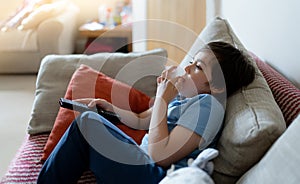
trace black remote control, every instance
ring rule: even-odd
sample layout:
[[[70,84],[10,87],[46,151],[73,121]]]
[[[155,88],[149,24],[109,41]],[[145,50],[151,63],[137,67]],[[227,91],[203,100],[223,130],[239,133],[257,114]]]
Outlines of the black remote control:
[[[61,107],[76,111],[81,112],[81,113],[87,111],[92,111],[96,112],[105,118],[112,122],[120,122],[120,117],[116,113],[109,111],[107,111],[97,107],[93,108],[88,107],[86,104],[81,104],[83,103],[78,102],[63,98],[60,98],[59,103]]]

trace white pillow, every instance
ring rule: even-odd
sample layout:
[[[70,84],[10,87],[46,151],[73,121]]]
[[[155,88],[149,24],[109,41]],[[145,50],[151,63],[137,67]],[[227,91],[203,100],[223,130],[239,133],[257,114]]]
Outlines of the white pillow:
[[[261,161],[257,164],[250,170],[238,181],[238,184],[268,183],[277,184],[290,183],[298,183],[300,180],[299,170],[300,158],[300,146],[299,142],[300,138],[300,114],[292,123],[285,132],[274,144]]]

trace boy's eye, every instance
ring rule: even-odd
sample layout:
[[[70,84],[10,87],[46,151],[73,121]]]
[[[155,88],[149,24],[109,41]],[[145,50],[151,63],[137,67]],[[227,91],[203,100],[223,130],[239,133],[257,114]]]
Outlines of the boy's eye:
[[[192,65],[195,65],[197,69],[202,70],[201,63],[202,62],[196,61],[195,62],[193,61],[188,62]]]
[[[196,62],[196,67],[200,70],[202,70],[201,63],[200,62]]]

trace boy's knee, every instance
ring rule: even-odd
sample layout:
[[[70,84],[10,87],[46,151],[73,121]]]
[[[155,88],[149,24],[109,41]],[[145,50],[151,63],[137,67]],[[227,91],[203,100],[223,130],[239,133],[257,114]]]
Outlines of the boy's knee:
[[[88,126],[94,124],[89,122],[96,121],[100,121],[98,114],[94,112],[90,111],[86,111],[86,112],[81,113],[77,118],[76,122],[78,126],[78,127],[80,130],[88,128],[86,127]]]
[[[94,117],[98,116],[98,114],[92,111],[87,111],[80,114],[80,119],[86,119],[84,120],[89,119],[97,119]]]

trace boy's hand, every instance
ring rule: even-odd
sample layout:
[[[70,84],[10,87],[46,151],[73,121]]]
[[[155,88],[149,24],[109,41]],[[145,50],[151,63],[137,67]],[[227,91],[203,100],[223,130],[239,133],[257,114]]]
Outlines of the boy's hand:
[[[73,101],[75,101],[86,104],[91,108],[96,106],[101,108],[107,111],[113,111],[113,105],[104,99],[96,98],[98,99],[94,98],[83,98],[81,99],[77,99]]]
[[[177,71],[175,71],[177,67],[175,66],[171,66],[171,67],[163,71],[161,75],[157,78],[157,82],[158,86],[157,93],[156,95],[163,98],[166,102],[167,103],[168,103],[174,98],[178,95],[178,91],[180,91],[182,82],[183,82],[183,78],[179,76],[175,76],[176,72]]]

